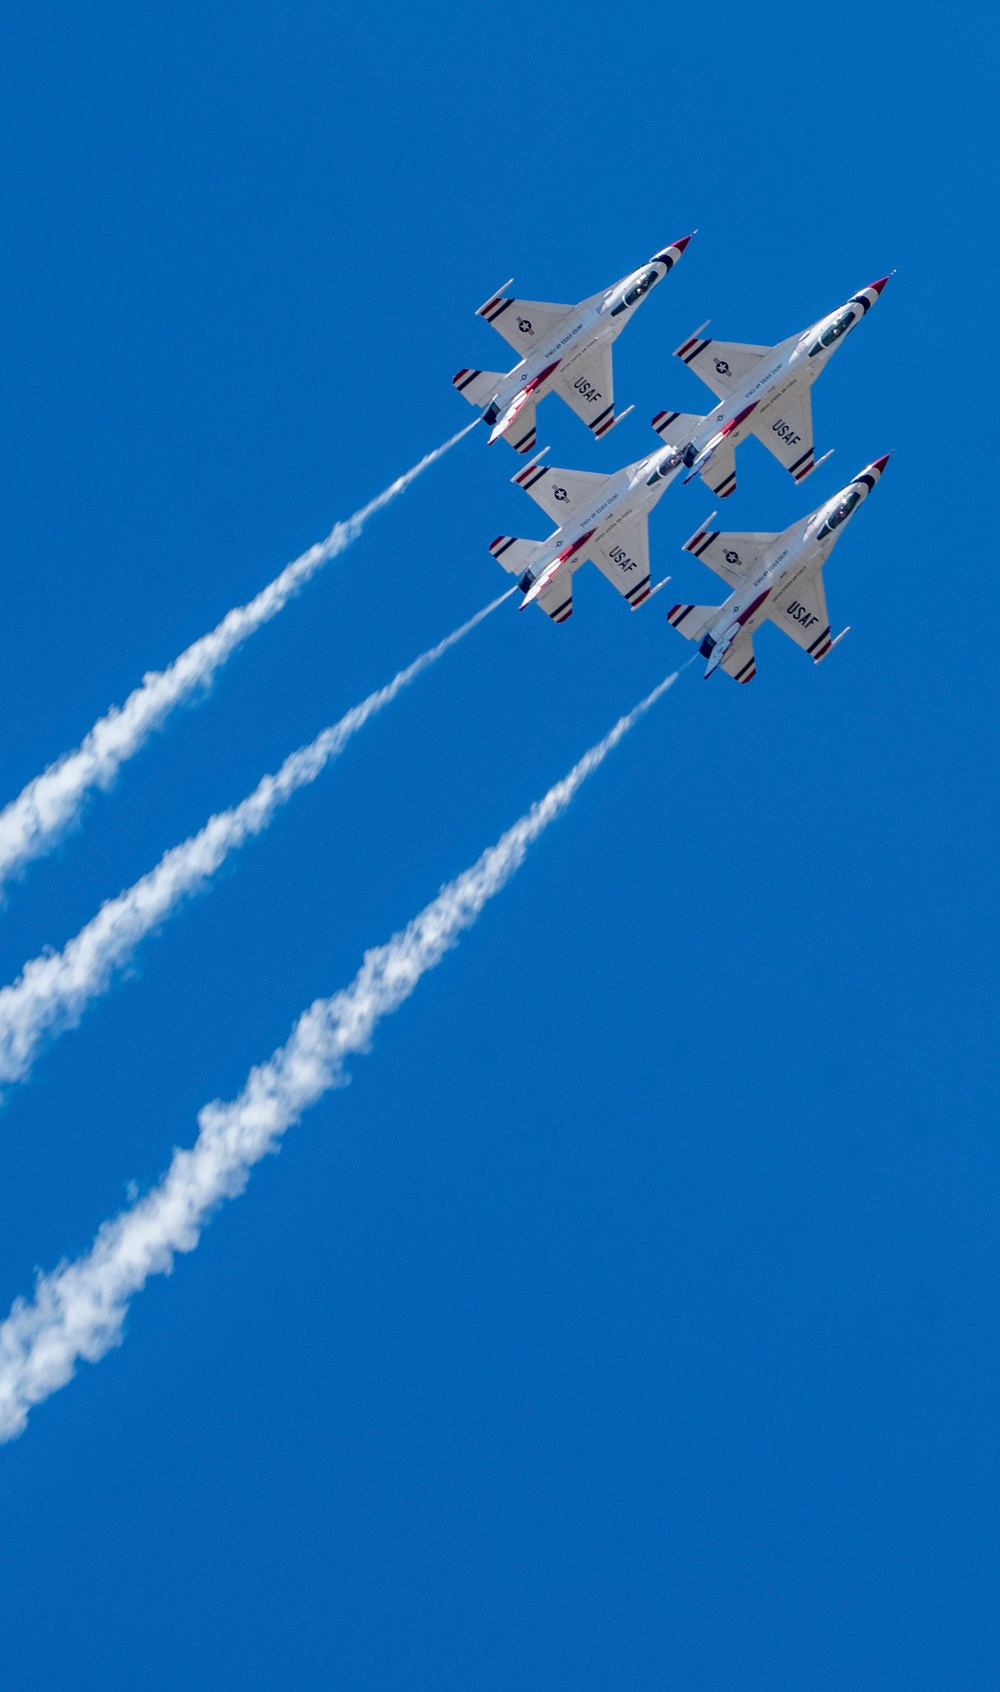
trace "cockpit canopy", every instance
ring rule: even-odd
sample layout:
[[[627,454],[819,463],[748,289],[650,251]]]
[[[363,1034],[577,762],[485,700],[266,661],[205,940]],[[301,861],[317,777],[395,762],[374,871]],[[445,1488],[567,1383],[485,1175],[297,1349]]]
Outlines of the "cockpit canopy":
[[[647,486],[653,486],[658,480],[667,478],[682,464],[683,460],[681,455],[676,449],[672,449],[662,458],[657,466],[647,478]]]
[[[609,315],[616,316],[633,305],[644,296],[659,278],[659,272],[653,268],[649,268],[627,283],[620,295],[613,297]]]
[[[829,323],[810,350],[810,357],[832,346],[855,322],[856,314],[853,307],[848,307]]]
[[[855,487],[841,500],[817,532],[817,540],[832,533],[847,519],[862,499],[862,493]]]

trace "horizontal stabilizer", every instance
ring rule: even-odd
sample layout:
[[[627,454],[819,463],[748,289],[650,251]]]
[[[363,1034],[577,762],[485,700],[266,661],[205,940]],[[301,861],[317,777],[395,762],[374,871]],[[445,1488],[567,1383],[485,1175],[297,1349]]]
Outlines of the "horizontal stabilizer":
[[[675,605],[667,616],[671,625],[687,638],[700,643],[719,617],[720,606]],[[741,684],[749,682],[756,674],[756,668],[752,637],[746,628],[741,628],[719,662],[721,668]],[[702,648],[705,655],[710,657],[710,649]]]
[[[679,604],[672,607],[668,615],[668,622],[687,639],[698,641],[706,634],[718,617],[721,607],[717,605],[701,605]]]
[[[573,608],[573,596],[572,573],[567,570],[560,570],[554,578],[539,595],[536,603],[556,623],[563,623],[571,616]]]
[[[660,411],[652,420],[652,427],[666,444],[678,448],[682,448],[692,441],[704,422],[704,418],[693,414],[686,414],[674,411]]]
[[[532,569],[536,561],[547,549],[547,543],[501,535],[490,544],[490,551],[494,557],[511,574],[520,577],[527,570]]]
[[[465,368],[458,372],[453,379],[453,386],[466,398],[469,403],[478,408],[485,407],[493,398],[505,378],[502,373]]]
[[[518,401],[511,404],[505,415],[494,427],[489,437],[490,442],[501,438],[506,440],[516,452],[523,455],[534,451],[536,444],[536,406],[534,401],[518,395]]]
[[[735,448],[731,438],[722,441],[700,473],[705,486],[719,498],[727,498],[735,491],[736,483]]]
[[[752,636],[745,628],[738,635],[721,661],[721,668],[743,686],[756,676],[756,667]]]

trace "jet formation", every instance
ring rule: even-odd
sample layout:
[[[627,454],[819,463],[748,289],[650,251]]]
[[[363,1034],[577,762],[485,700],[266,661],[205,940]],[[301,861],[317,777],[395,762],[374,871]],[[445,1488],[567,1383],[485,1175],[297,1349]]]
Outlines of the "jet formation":
[[[635,611],[664,586],[669,577],[651,586],[648,515],[673,481],[700,478],[718,498],[730,498],[736,487],[736,447],[753,434],[799,484],[831,456],[814,457],[811,392],[813,384],[848,334],[864,319],[890,279],[885,275],[803,330],[770,347],[705,338],[703,323],[675,352],[712,390],[716,404],[703,415],[660,410],[651,422],[662,443],[655,451],[611,474],[550,467],[542,450],[512,478],[557,526],[546,541],[499,535],[489,549],[518,582],[523,608],[536,603],[556,623],[566,622],[573,610],[572,575],[590,559]],[[689,235],[659,250],[646,264],[575,306],[521,300],[499,289],[478,311],[522,357],[507,374],[464,368],[452,383],[480,411],[492,442],[504,438],[522,456],[536,448],[537,406],[551,392],[557,393],[600,440],[634,408],[615,414],[611,346],[652,288],[671,272],[693,238]],[[831,638],[822,571],[844,524],[879,482],[889,454],[873,461],[841,490],[780,534],[710,531],[707,520],[683,547],[715,571],[732,591],[722,605],[674,605],[667,620],[706,657],[706,678],[719,668],[743,685],[757,674],[752,634],[767,619],[786,631],[818,664],[848,631]]]

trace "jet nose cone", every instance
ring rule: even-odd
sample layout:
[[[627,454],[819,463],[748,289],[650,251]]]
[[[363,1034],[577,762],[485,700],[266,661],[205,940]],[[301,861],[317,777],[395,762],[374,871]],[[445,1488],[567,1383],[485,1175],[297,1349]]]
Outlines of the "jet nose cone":
[[[674,265],[683,254],[693,236],[697,231],[691,233],[658,251],[651,262],[658,262],[664,264],[668,270]]]
[[[892,454],[889,452],[871,464],[870,469],[880,476],[884,470]]]
[[[875,281],[868,285],[868,289],[879,296],[894,272],[890,272],[885,276]]]

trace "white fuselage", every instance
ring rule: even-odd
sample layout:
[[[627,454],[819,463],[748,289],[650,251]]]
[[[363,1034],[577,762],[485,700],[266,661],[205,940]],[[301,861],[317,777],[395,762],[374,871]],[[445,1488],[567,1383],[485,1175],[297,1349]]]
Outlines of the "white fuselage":
[[[609,289],[603,299],[575,307],[552,329],[541,345],[535,348],[499,381],[492,403],[501,414],[523,393],[537,402],[549,392],[557,377],[572,379],[574,370],[584,367],[598,349],[613,342],[652,288],[669,273],[670,265],[658,261],[652,261]],[[609,400],[581,375],[578,379],[579,391],[596,416]],[[624,303],[630,289],[637,289],[637,297],[630,303]]]
[[[751,578],[723,603],[713,624],[702,638],[700,650],[709,660],[706,676],[718,665],[741,632],[752,634],[768,615],[774,598],[781,598],[785,615],[806,629],[819,618],[793,597],[796,583],[810,577],[817,566],[824,562],[842,527],[868,492],[867,486],[857,479],[810,515],[778,536]]]
[[[636,518],[647,515],[683,468],[682,456],[673,447],[664,447],[609,477],[595,500],[586,500],[550,538],[532,568],[533,579],[525,604],[537,597],[542,588],[562,573],[575,571],[586,557],[588,544],[602,544],[622,570],[639,569],[639,561],[630,558],[626,548],[619,548],[620,556],[615,555],[614,534]]]
[[[762,359],[748,379],[702,419],[686,453],[686,463],[702,469],[723,439],[733,447],[766,422],[789,447],[798,444],[798,436],[782,414],[784,404],[795,395],[810,387],[845,335],[865,316],[865,307],[853,301],[775,347]]]

